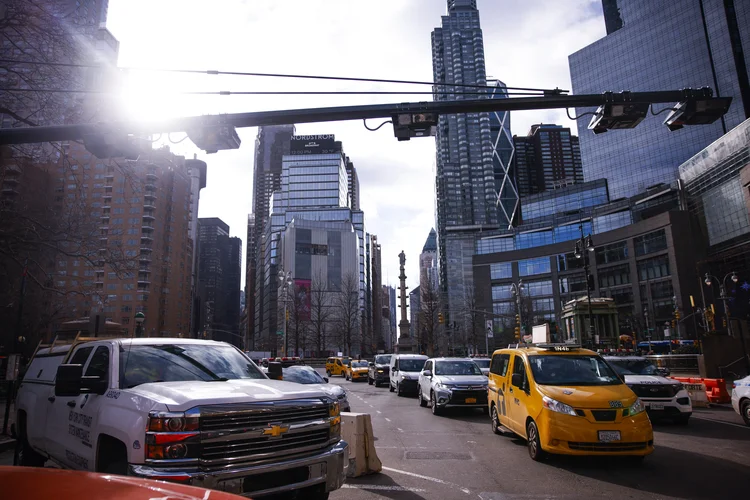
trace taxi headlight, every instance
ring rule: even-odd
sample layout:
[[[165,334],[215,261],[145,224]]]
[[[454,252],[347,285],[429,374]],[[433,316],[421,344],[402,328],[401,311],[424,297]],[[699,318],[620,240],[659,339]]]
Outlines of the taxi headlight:
[[[574,416],[578,416],[575,411],[571,406],[558,401],[544,395],[543,400],[543,406],[548,409],[555,412]]]
[[[640,413],[644,412],[646,408],[642,401],[641,401],[639,397],[629,408],[628,415],[632,417]]]

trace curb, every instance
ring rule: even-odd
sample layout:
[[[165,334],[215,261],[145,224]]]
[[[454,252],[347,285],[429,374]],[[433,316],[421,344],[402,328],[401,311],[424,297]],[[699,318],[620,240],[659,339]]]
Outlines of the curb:
[[[14,449],[16,444],[16,440],[11,438],[7,438],[9,439],[4,439],[0,440],[0,452],[4,452],[6,451],[13,450]]]

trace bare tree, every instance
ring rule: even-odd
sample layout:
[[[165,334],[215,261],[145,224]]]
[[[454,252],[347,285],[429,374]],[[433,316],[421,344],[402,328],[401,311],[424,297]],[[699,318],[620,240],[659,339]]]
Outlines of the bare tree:
[[[463,306],[460,312],[460,317],[466,337],[466,347],[474,352],[478,352],[479,345],[479,341],[482,340],[482,344],[485,344],[481,335],[484,330],[483,320],[484,316],[478,309],[477,299],[473,289],[467,289],[465,293]]]
[[[330,328],[334,313],[331,294],[326,280],[322,273],[318,273],[312,278],[310,302],[311,307],[310,314],[310,333],[317,356],[324,357],[327,350],[326,339],[326,333]]]
[[[420,288],[420,303],[421,309],[418,316],[420,329],[423,333],[424,337],[424,343],[428,356],[434,356],[438,349],[438,336],[439,322],[438,315],[440,311],[440,294],[438,288],[438,284],[434,282],[433,274],[422,270],[422,274]]]
[[[340,289],[334,298],[334,302],[336,329],[342,347],[345,355],[351,356],[353,346],[359,341],[361,324],[360,319],[359,286],[359,280],[357,276],[353,274],[347,274],[343,276]]]

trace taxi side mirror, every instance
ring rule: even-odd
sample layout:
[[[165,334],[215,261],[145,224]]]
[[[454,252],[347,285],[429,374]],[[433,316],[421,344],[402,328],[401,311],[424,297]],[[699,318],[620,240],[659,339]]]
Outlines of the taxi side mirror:
[[[523,388],[523,378],[521,374],[517,373],[513,373],[512,376],[511,380],[511,384],[516,387],[524,389]]]

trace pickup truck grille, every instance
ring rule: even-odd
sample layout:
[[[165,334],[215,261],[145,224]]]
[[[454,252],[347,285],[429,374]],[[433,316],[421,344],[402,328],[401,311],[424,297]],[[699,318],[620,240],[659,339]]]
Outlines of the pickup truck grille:
[[[245,412],[240,412],[224,415],[200,417],[200,431],[226,430],[265,427],[272,423],[281,423],[286,424],[299,423],[314,420],[327,419],[330,413],[327,406],[314,408],[305,407],[295,408],[269,409]]]
[[[214,460],[228,458],[235,458],[261,454],[276,454],[282,452],[294,451],[311,447],[321,447],[327,444],[329,440],[329,432],[326,428],[317,430],[307,431],[283,436],[276,439],[268,437],[263,437],[233,441],[221,443],[203,444],[201,458],[205,460]]]
[[[331,437],[330,409],[333,402],[320,399],[301,399],[297,400],[268,403],[243,403],[200,407],[200,458],[204,466],[211,467],[315,452],[330,445]]]

